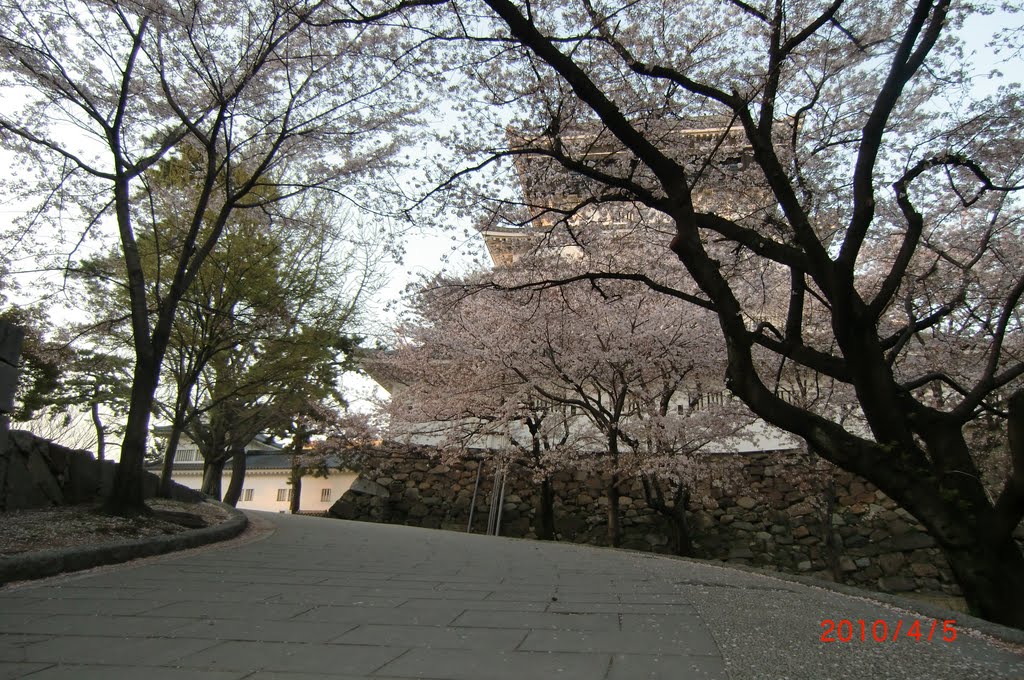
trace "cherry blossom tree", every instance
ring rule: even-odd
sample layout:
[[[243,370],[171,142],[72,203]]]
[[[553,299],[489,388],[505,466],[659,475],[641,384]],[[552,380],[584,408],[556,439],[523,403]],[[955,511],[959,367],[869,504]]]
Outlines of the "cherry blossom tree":
[[[414,443],[433,442],[448,458],[490,458],[501,470],[514,463],[528,470],[541,487],[537,537],[549,541],[556,537],[552,475],[577,456],[578,447],[584,444],[564,411],[552,408],[514,371],[512,353],[524,336],[506,316],[515,301],[494,292],[465,296],[465,288],[474,278],[464,281],[436,280],[415,296],[416,317],[401,326],[398,346],[369,360],[371,374],[388,385],[392,397],[381,406],[390,420],[389,436]]]
[[[728,451],[728,436],[738,436],[751,419],[748,412],[729,402],[701,405],[702,386],[720,372],[724,357],[716,336],[708,332],[711,315],[676,304],[665,305],[661,296],[633,282],[582,283],[545,290],[516,290],[515,281],[531,279],[525,266],[556,270],[565,257],[564,248],[554,257],[520,261],[519,267],[498,272],[503,288],[481,287],[481,276],[462,281],[435,281],[421,296],[421,319],[407,331],[408,343],[380,362],[407,385],[394,393],[389,409],[396,424],[422,436],[432,433],[460,452],[472,448],[506,449],[537,472],[542,484],[542,535],[547,533],[551,499],[548,475],[558,468],[607,473],[608,541],[617,546],[620,540],[619,486],[628,478],[644,475],[653,504],[675,524],[677,547],[687,550],[684,489],[700,475],[701,453],[713,445]],[[661,482],[668,482],[677,492],[676,502],[666,501]]]
[[[450,3],[439,12],[430,34],[450,42],[462,36],[468,54],[461,90],[503,108],[501,114],[480,107],[464,117],[474,126],[461,132],[516,130],[509,142],[497,135],[463,144],[469,168],[491,167],[514,158],[525,196],[498,193],[488,216],[572,231],[572,217],[584,210],[619,207],[650,216],[637,225],[663,252],[644,265],[588,273],[653,281],[664,260],[675,261],[696,283],[697,291],[661,286],[660,291],[714,312],[727,350],[726,384],[758,417],[802,438],[827,460],[872,482],[918,519],[942,549],[973,612],[1005,624],[1024,627],[1024,554],[1012,535],[1024,515],[1024,450],[1017,435],[1022,417],[1021,236],[1019,189],[1024,181],[1024,149],[1019,142],[1020,92],[1016,85],[978,95],[970,59],[956,33],[970,13],[986,8],[943,0],[910,0],[896,4],[862,0],[753,2],[702,0],[682,4],[580,0],[540,4],[485,0]],[[781,374],[792,363],[821,379],[843,384],[855,400],[861,423],[838,421],[832,409],[788,402],[778,390]],[[1003,421],[1011,454],[998,489],[986,489],[967,434],[981,418]],[[465,173],[453,175],[443,188],[481,189]],[[1009,71],[1020,73],[1020,50],[1011,44]]]
[[[677,504],[659,503],[658,471],[682,490],[701,475],[702,455],[710,445],[728,449],[725,436],[737,433],[746,419],[727,403],[698,405],[709,377],[714,376],[723,357],[716,338],[706,333],[709,316],[678,305],[665,305],[658,295],[629,283],[606,283],[594,290],[589,283],[538,292],[533,305],[518,303],[523,312],[511,316],[525,337],[515,364],[515,373],[546,402],[579,414],[577,426],[589,439],[582,451],[600,455],[589,466],[611,475],[606,490],[609,544],[618,545],[620,538],[619,485],[636,474],[646,478],[654,506],[671,518],[678,530],[684,526],[686,501],[680,494]],[[676,545],[685,550],[684,542]]]

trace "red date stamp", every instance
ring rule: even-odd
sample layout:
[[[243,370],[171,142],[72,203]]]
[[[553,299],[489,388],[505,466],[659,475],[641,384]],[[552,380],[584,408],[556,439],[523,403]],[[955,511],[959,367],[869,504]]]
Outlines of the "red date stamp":
[[[927,621],[913,620],[908,623],[900,619],[891,624],[880,619],[870,622],[860,619],[853,621],[846,619],[837,620],[825,619],[820,624],[823,631],[820,637],[821,642],[827,643],[842,642],[894,642],[899,639],[908,639],[918,642],[928,642],[941,640],[949,644],[957,638],[956,619]]]

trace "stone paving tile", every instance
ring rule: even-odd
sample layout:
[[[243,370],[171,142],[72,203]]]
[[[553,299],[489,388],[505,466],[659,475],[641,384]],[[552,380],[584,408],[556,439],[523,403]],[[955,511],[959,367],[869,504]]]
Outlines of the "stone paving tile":
[[[224,642],[177,662],[183,667],[213,670],[257,670],[329,674],[335,672],[345,672],[352,675],[366,675],[404,653],[407,648],[381,646],[325,644],[301,644],[266,642]]]
[[[157,565],[148,565],[138,572],[138,577],[130,580],[130,586],[126,590],[133,591],[144,589],[173,588],[188,583],[202,590],[233,590],[239,588],[243,583],[231,581],[225,581],[214,575],[208,575],[205,570],[190,571],[150,573],[148,567]],[[108,574],[101,574],[94,578],[84,576],[63,586],[69,588],[104,588],[109,592],[113,590],[122,590],[117,580],[107,578]]]
[[[677,594],[653,593],[619,593],[619,601],[625,604],[638,604],[649,605],[654,604],[658,605],[685,606],[692,604],[692,599],[689,595]]]
[[[161,617],[186,617],[196,619],[234,619],[257,620],[287,620],[310,609],[309,604],[295,604],[260,602],[252,603],[234,603],[229,606],[218,602],[176,602],[146,611],[143,615]]]
[[[52,587],[72,587],[79,586],[89,588],[100,588],[117,590],[140,591],[159,585],[159,581],[142,578],[125,579],[123,575],[117,572],[105,572],[96,574],[90,574],[85,576],[75,574],[67,576],[69,580],[55,585]],[[28,590],[30,593],[35,588]],[[178,579],[182,578],[179,574]]]
[[[663,656],[614,654],[610,668],[605,680],[730,680],[722,659],[718,657],[706,656]]]
[[[30,632],[25,628],[30,624],[37,621],[44,620],[50,616],[46,614],[35,615],[23,614],[19,613],[0,613],[0,633],[15,633]]]
[[[27,632],[19,632],[0,635],[0,649],[9,648],[21,648],[27,645],[32,644],[49,639],[49,636],[42,634],[31,634]]]
[[[496,591],[486,598],[489,601],[522,601],[526,599],[531,599],[578,603],[619,603],[618,596],[613,592],[563,592],[555,590],[525,593],[516,589],[505,591]]]
[[[404,581],[421,582],[425,581],[432,582],[443,582],[451,584],[455,584],[462,583],[466,584],[493,585],[502,580],[495,578],[493,574],[488,573],[487,575],[473,574],[463,574],[445,573],[439,574],[399,573],[391,576],[389,580],[397,582]]]
[[[0,680],[12,680],[24,677],[42,669],[47,668],[47,664],[14,662],[0,661]]]
[[[613,613],[617,614],[638,613],[654,613],[669,614],[678,613],[680,607],[688,607],[690,604],[643,604],[621,603],[609,603],[565,602],[557,601],[548,604],[547,611],[554,612],[577,613]]]
[[[42,635],[10,634],[4,634],[0,636],[0,661],[21,663],[29,660],[26,652],[26,648],[34,644],[48,640],[49,637]]]
[[[320,674],[298,673],[267,671],[259,671],[245,676],[245,680],[365,680],[370,677],[373,680],[406,680],[392,677],[386,677],[378,675],[366,676],[362,675],[356,676],[346,674],[340,675],[334,673],[328,674]]]
[[[63,599],[91,599],[114,600],[134,600],[138,599],[159,600],[164,599],[154,595],[155,587],[139,588],[118,588],[113,586],[107,587],[94,586],[91,584],[73,583],[54,587],[50,592],[52,598]]]
[[[359,593],[370,595],[403,595],[407,597],[428,597],[434,599],[445,597],[455,597],[468,600],[481,600],[489,594],[490,590],[472,590],[458,591],[458,595],[453,595],[452,591],[435,588],[433,583],[425,582],[420,587],[409,582],[401,583],[392,581],[374,586],[353,587],[345,585],[343,579],[339,579],[337,584],[327,583],[316,588],[329,588],[333,591]]]
[[[435,599],[452,598],[476,600],[481,600],[486,598],[491,592],[478,590],[468,591],[463,591],[454,596],[452,592],[437,590],[428,584],[421,587],[406,586],[390,583],[373,587],[350,587],[335,585],[328,582],[319,586],[321,597],[323,593],[323,588],[328,588],[331,596],[336,596],[340,598],[370,597],[393,598],[402,597],[406,599],[419,598]]]
[[[413,584],[392,581],[387,578],[382,578],[375,574],[369,574],[347,573],[335,571],[323,582],[315,585],[297,584],[288,584],[284,587],[300,589],[313,590],[324,587],[329,583],[331,588],[385,588],[393,585],[398,586],[413,587]],[[430,587],[428,582],[424,587]]]
[[[31,675],[27,680],[240,680],[249,678],[246,671],[227,672],[207,671],[199,671],[192,669],[149,667],[142,671],[136,666],[87,665],[56,665]],[[0,678],[5,678],[0,668]]]
[[[670,655],[718,655],[719,651],[713,638],[707,631],[690,631],[684,636],[681,631],[670,631],[659,634],[645,632],[613,631],[534,630],[530,632],[519,649],[531,651],[606,653]]]
[[[228,563],[189,570],[188,575],[192,577],[217,574],[223,578],[230,577],[232,581],[263,581],[264,577],[269,577],[271,581],[299,585],[306,585],[324,582],[329,579],[338,578],[340,574],[344,574],[346,570],[340,566],[336,569],[284,569],[268,566],[264,561],[247,565],[243,563]],[[368,581],[377,581],[382,580],[371,573],[357,573],[360,579]]]
[[[223,607],[230,607],[234,603],[255,603],[268,600],[279,592],[272,586],[260,586],[249,591],[237,590],[224,590],[197,588],[193,588],[189,585],[179,585],[148,591],[148,596],[154,599],[175,603],[180,602],[206,602],[219,603]]]
[[[504,612],[497,618],[493,612],[475,611],[466,611],[453,621],[453,625],[464,627],[482,627],[594,631],[619,631],[619,620],[616,615],[604,613],[596,614],[562,614],[547,612]]]
[[[610,656],[602,654],[563,654],[555,653],[507,652],[484,650],[448,650],[414,649],[379,669],[375,675],[388,675],[404,678],[428,678],[432,680],[523,680],[527,678],[569,680],[598,680],[604,677],[609,665]]]
[[[268,598],[268,603],[302,605],[306,607],[323,605],[342,606],[355,606],[371,608],[393,608],[401,606],[409,600],[409,596],[401,595],[391,596],[366,594],[355,592],[335,592],[329,589],[323,589],[318,592],[311,591],[304,593],[298,593],[294,591],[287,591]]]
[[[398,608],[429,608],[433,607],[446,608],[460,608],[464,610],[503,611],[543,611],[549,603],[525,600],[521,601],[501,601],[456,599],[410,598]]]
[[[162,618],[142,616],[61,615],[57,615],[25,622],[21,627],[24,632],[45,635],[72,635],[87,631],[92,635],[107,637],[151,637],[168,635],[188,624],[191,619],[175,618]]]
[[[413,626],[387,625],[362,625],[332,640],[333,643],[348,644],[381,645],[399,647],[426,647],[438,649],[476,649],[513,650],[527,637],[527,632],[521,629]]]
[[[500,591],[503,587],[491,582],[458,582],[434,581],[433,589],[437,591],[442,591],[452,593],[472,592],[481,591],[487,593]],[[407,583],[396,579],[394,583]],[[431,582],[422,582],[426,584]]]
[[[701,631],[706,630],[706,626],[702,619],[698,616],[695,607],[691,606],[684,610],[688,613],[672,614],[623,614],[618,617],[623,631],[630,631],[660,634],[670,631],[680,631],[684,634],[694,631]]]
[[[617,588],[616,583],[614,579],[592,576],[584,574],[563,575],[559,574],[539,574],[534,578],[524,578],[519,576],[504,580],[502,584],[509,587],[514,587],[518,585],[527,585],[538,586],[543,585],[570,588],[586,591],[598,592]]]
[[[367,624],[448,625],[465,610],[459,607],[441,607],[423,608],[403,607],[397,608],[341,606],[319,606],[295,617],[292,621],[313,621],[328,624]]]
[[[311,643],[326,642],[355,627],[355,624],[344,626],[326,626],[322,623],[303,621],[277,621],[222,619],[212,619],[180,625],[182,620],[178,619],[180,628],[173,632],[176,636],[218,640]]]
[[[169,604],[168,600],[113,600],[89,598],[45,599],[38,600],[29,605],[22,603],[15,604],[5,597],[3,606],[7,609],[18,609],[39,615],[46,614],[73,615],[136,615],[151,611]]]
[[[264,568],[266,569],[252,568],[231,570],[211,569],[203,569],[185,573],[174,574],[168,573],[162,577],[152,577],[154,582],[180,583],[184,580],[199,587],[218,588],[231,588],[250,583],[290,585],[316,585],[330,578],[333,574],[317,572],[307,575],[297,570]]]
[[[264,573],[259,570],[247,571],[249,572],[221,576],[212,574],[192,574],[188,576],[188,582],[205,583],[214,588],[241,588],[248,584],[257,583],[268,587],[277,586],[299,586],[314,587],[323,583],[327,578],[319,575],[304,578],[298,574],[285,571],[279,571],[271,573]],[[177,582],[181,582],[180,578]]]
[[[51,638],[24,648],[24,661],[47,662],[66,664],[83,664],[161,666],[209,648],[215,645],[215,641],[185,638],[127,638],[88,636],[81,635]]]

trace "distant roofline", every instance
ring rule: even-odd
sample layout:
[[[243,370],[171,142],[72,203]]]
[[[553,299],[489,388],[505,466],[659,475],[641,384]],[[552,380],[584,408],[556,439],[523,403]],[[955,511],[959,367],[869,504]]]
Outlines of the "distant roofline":
[[[255,451],[247,451],[251,454],[260,453],[277,453],[285,450],[284,446],[273,441],[273,437],[260,433],[253,437],[246,446],[246,449],[254,443],[260,446],[268,447],[269,450]],[[159,437],[168,437],[172,427],[168,425],[160,425],[153,427],[153,435]],[[182,432],[182,437],[193,443],[195,443],[187,433]]]

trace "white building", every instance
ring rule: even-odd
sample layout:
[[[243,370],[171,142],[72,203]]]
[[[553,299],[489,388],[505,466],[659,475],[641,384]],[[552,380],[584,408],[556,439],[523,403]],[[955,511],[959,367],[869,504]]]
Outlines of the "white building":
[[[246,446],[247,466],[243,488],[237,507],[243,509],[277,512],[289,512],[293,490],[288,481],[291,467],[291,457],[281,447],[266,437],[259,436]],[[303,476],[301,486],[300,512],[326,512],[348,489],[357,476],[356,472],[338,469],[337,461],[328,460],[329,475],[325,477]],[[196,445],[183,434],[177,449],[172,475],[173,481],[190,488],[201,489],[203,474],[203,460]],[[222,490],[227,489],[232,477],[229,464],[225,469],[222,479]]]

